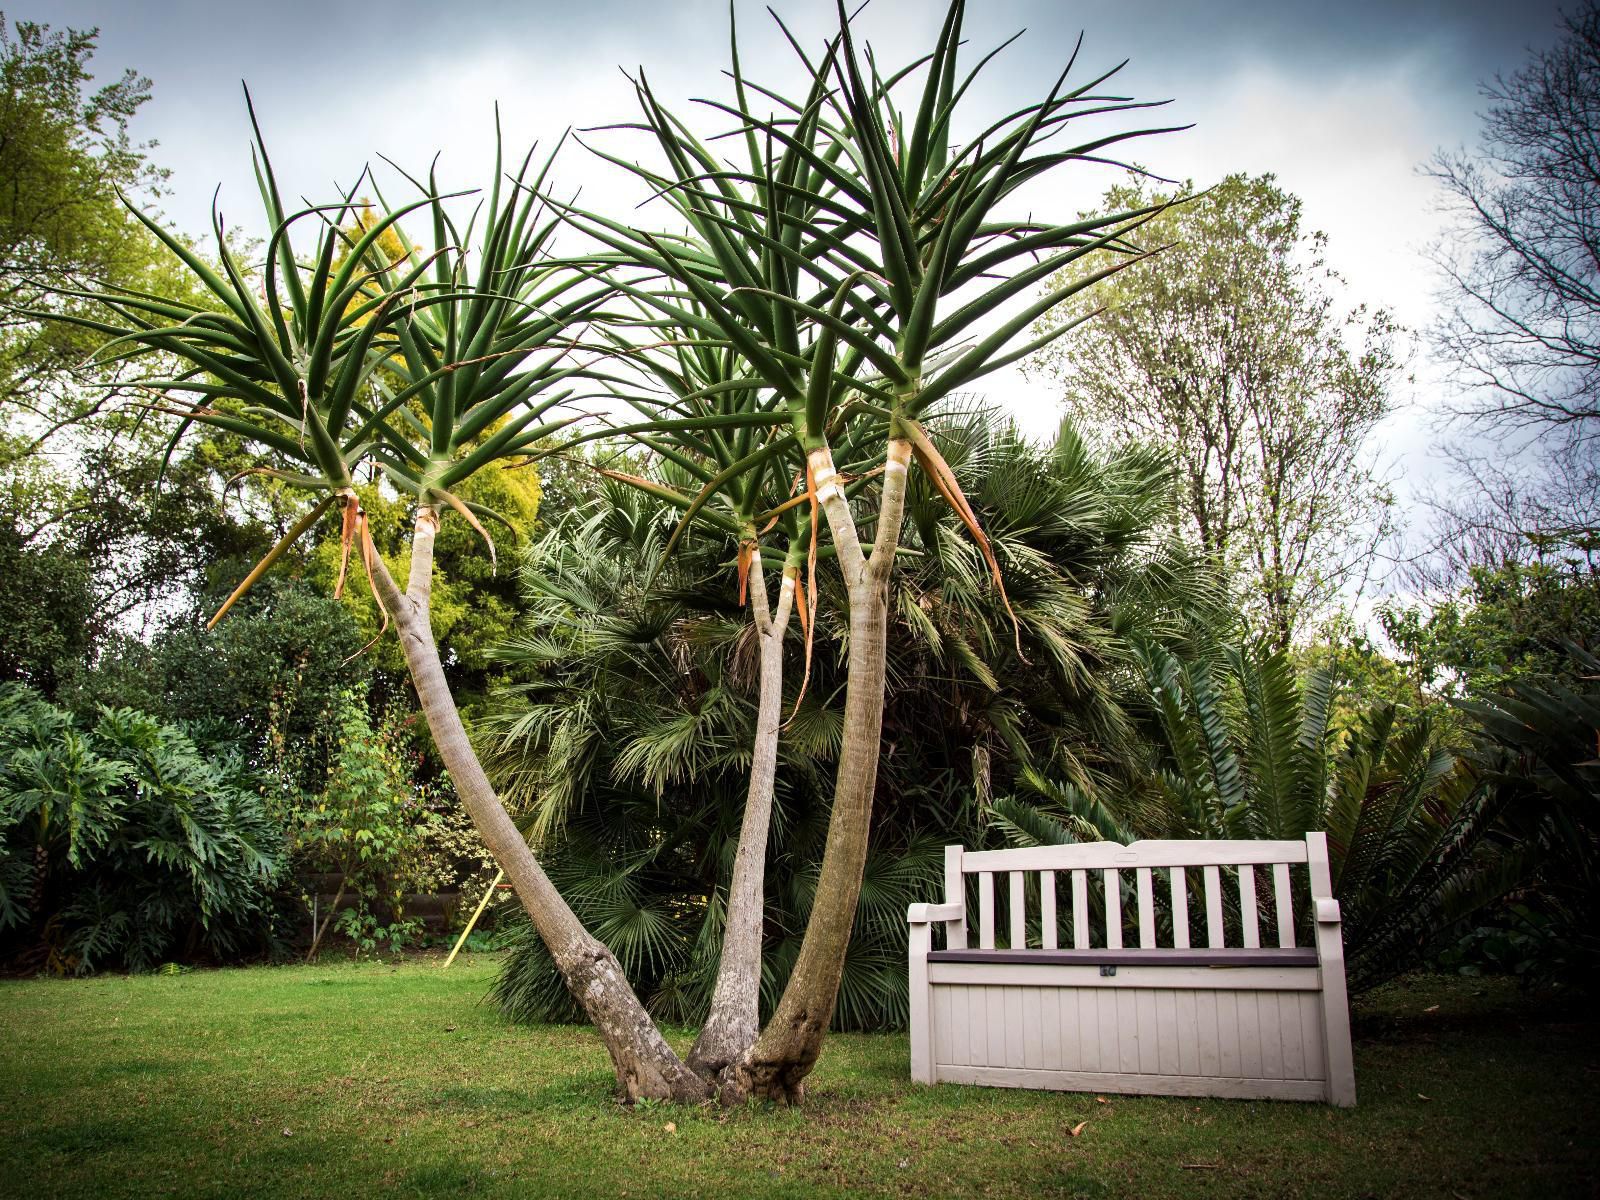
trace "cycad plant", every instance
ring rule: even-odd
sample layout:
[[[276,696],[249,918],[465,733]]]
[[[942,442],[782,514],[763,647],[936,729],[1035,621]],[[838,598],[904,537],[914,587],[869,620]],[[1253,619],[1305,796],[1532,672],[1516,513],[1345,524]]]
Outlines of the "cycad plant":
[[[849,940],[868,844],[883,722],[887,615],[911,464],[916,459],[983,548],[997,585],[1001,577],[976,516],[921,422],[938,402],[1070,329],[1018,342],[1039,316],[1138,257],[1128,240],[1145,213],[1123,213],[1064,224],[1007,219],[1003,205],[1019,188],[1064,164],[1092,159],[1137,133],[1116,131],[1069,145],[1048,145],[1082,118],[1129,111],[1134,102],[1098,92],[1105,75],[1068,88],[1070,64],[1046,95],[958,146],[953,133],[974,74],[957,68],[965,5],[955,0],[931,53],[888,75],[856,43],[842,2],[837,35],[812,59],[793,42],[808,83],[798,101],[746,79],[733,53],[734,103],[712,105],[729,115],[747,161],[731,166],[659,102],[641,73],[636,83],[643,121],[661,154],[655,166],[612,157],[662,196],[688,228],[655,234],[593,213],[564,207],[569,222],[610,248],[590,265],[649,311],[710,345],[733,349],[773,400],[781,424],[762,414],[758,426],[772,431],[758,450],[706,484],[705,498],[796,446],[805,456],[805,493],[825,518],[848,598],[850,656],[843,743],[818,891],[802,949],[780,1005],[761,1037],[720,1077],[724,1095],[798,1098],[829,1024]],[[1010,313],[1005,306],[1062,267],[1105,251],[1107,265]],[[882,458],[852,480],[835,450],[869,443],[869,428],[884,440]],[[632,268],[644,277],[626,282],[615,272]]]
[[[1360,713],[1342,735],[1330,724],[1337,684],[1325,668],[1297,673],[1288,653],[1261,644],[1225,649],[1219,662],[1181,658],[1163,647],[1146,644],[1142,652],[1156,755],[1146,780],[1122,791],[1094,793],[1047,783],[1001,810],[1016,841],[1158,838],[1295,839],[1317,830],[1327,831],[1335,892],[1342,904],[1351,985],[1367,987],[1414,963],[1432,934],[1505,893],[1517,870],[1495,828],[1501,804],[1445,746],[1435,713],[1380,702]]]

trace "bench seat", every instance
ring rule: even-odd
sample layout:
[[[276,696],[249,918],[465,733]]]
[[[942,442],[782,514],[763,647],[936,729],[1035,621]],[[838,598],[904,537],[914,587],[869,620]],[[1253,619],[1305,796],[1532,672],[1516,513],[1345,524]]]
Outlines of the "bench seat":
[[[930,963],[976,963],[1000,965],[1105,966],[1186,966],[1226,968],[1255,967],[1317,967],[1319,963],[1316,948],[1227,948],[1191,949],[1156,948],[1092,949],[962,949],[929,951],[927,958]]]

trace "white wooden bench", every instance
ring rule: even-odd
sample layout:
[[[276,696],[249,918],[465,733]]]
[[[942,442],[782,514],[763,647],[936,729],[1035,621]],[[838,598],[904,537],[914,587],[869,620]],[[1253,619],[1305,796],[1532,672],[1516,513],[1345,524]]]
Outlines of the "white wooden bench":
[[[1302,841],[1142,841],[1127,846],[1106,842],[974,852],[946,847],[945,903],[910,905],[910,1021],[912,1079],[1062,1090],[1324,1101],[1343,1107],[1356,1104],[1339,906],[1333,897],[1325,834],[1312,832]],[[968,947],[967,901],[970,877],[976,877],[977,947]],[[1124,912],[1132,909],[1133,945],[1124,945]],[[933,926],[944,927],[944,948],[933,947]],[[1006,876],[999,913],[995,877]],[[1276,945],[1262,946],[1263,926]]]

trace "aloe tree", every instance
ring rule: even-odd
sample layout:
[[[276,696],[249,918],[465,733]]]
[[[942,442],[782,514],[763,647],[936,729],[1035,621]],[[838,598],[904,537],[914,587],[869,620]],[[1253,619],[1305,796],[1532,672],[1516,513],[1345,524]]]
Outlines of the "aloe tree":
[[[173,444],[197,423],[235,433],[264,453],[259,469],[306,490],[316,501],[215,614],[213,625],[292,543],[332,509],[338,512],[346,566],[355,554],[387,620],[396,624],[406,662],[441,758],[488,848],[506,872],[565,980],[599,1029],[627,1097],[700,1098],[706,1087],[674,1054],[631,991],[612,952],[582,926],[535,859],[474,755],[444,675],[430,620],[434,540],[442,518],[453,510],[490,539],[481,521],[494,515],[458,497],[455,490],[479,469],[526,459],[576,418],[559,412],[590,372],[576,359],[572,326],[592,316],[609,291],[574,272],[551,269],[546,253],[557,223],[537,200],[551,163],[533,171],[533,151],[509,172],[496,160],[494,181],[465,236],[431,176],[414,202],[369,210],[355,200],[359,183],[334,204],[287,210],[257,127],[257,175],[270,234],[259,272],[236,261],[219,215],[217,269],[148,216],[134,212],[206,289],[208,306],[117,289],[92,295],[107,316],[76,319],[109,338],[102,355],[135,358],[155,354],[181,365],[177,373],[144,381],[156,409],[179,418]],[[373,472],[417,505],[405,584],[397,582],[373,544],[354,484],[360,470]],[[432,250],[425,251],[404,237],[399,222],[414,213],[431,224]],[[299,258],[293,244],[308,225],[314,230],[312,254]]]
[[[666,481],[603,468],[601,474],[647,493],[687,515],[699,513],[738,543],[736,565],[741,605],[747,604],[758,650],[757,710],[747,794],[728,887],[719,970],[708,1013],[688,1058],[689,1067],[704,1078],[715,1078],[749,1046],[758,1034],[766,857],[782,719],[785,637],[793,615],[805,630],[809,672],[811,611],[801,568],[810,565],[814,604],[815,520],[806,538],[794,499],[795,441],[782,427],[755,422],[784,415],[732,347],[708,343],[693,329],[655,318],[646,308],[637,325],[659,340],[642,349],[629,343],[617,328],[601,330],[610,345],[660,387],[656,393],[629,391],[622,393],[647,428],[630,430],[630,437],[657,456],[671,477]],[[769,564],[778,570],[777,595],[773,597],[765,574]],[[670,555],[686,526],[680,525],[662,551]],[[706,419],[725,420],[728,425],[705,424]],[[684,419],[702,422],[685,428]]]
[[[1150,209],[1062,223],[1007,219],[1002,206],[1021,186],[1069,163],[1098,159],[1108,147],[1152,130],[1102,134],[1073,145],[1049,146],[1083,117],[1122,113],[1141,105],[1098,91],[1110,73],[1068,87],[1071,62],[1042,100],[1000,119],[960,146],[951,133],[973,78],[994,53],[963,75],[957,66],[965,4],[955,0],[931,53],[885,77],[870,52],[858,49],[841,3],[839,32],[813,60],[784,29],[810,82],[798,101],[745,78],[733,45],[734,103],[710,105],[732,118],[748,162],[732,167],[659,103],[642,74],[636,82],[643,121],[662,154],[657,167],[605,155],[653,187],[687,225],[684,233],[651,233],[591,212],[563,206],[567,220],[609,248],[606,267],[635,266],[646,278],[616,285],[663,320],[695,331],[705,343],[734,350],[773,399],[788,427],[705,485],[700,503],[796,444],[805,456],[806,496],[825,518],[850,602],[846,727],[818,893],[796,968],[767,1030],[722,1077],[723,1094],[798,1099],[832,1014],[865,862],[884,708],[886,617],[910,469],[923,468],[983,548],[997,586],[1000,570],[964,494],[920,423],[941,400],[1070,331],[1070,323],[1033,338],[1024,336],[1040,316],[1140,257],[1128,238]],[[875,430],[886,448],[870,482],[844,478],[835,452],[841,441],[865,442],[864,429]],[[1100,254],[1106,264],[1036,298],[1035,286],[1070,264]]]

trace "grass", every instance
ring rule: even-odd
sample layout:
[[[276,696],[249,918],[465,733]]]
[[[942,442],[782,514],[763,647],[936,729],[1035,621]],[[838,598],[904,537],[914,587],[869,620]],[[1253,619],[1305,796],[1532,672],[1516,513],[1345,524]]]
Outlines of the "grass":
[[[802,1110],[643,1107],[628,1112],[612,1101],[608,1061],[598,1041],[582,1028],[512,1028],[480,1001],[495,967],[481,954],[442,972],[437,962],[239,969],[156,976],[0,983],[0,1195],[24,1197],[706,1196],[983,1195],[1006,1196],[1559,1196],[1596,1194],[1600,1060],[1585,1011],[1532,1001],[1505,981],[1413,977],[1367,998],[1357,1015],[1358,1109],[1276,1103],[1105,1097],[909,1084],[903,1036],[841,1036],[831,1039]]]

